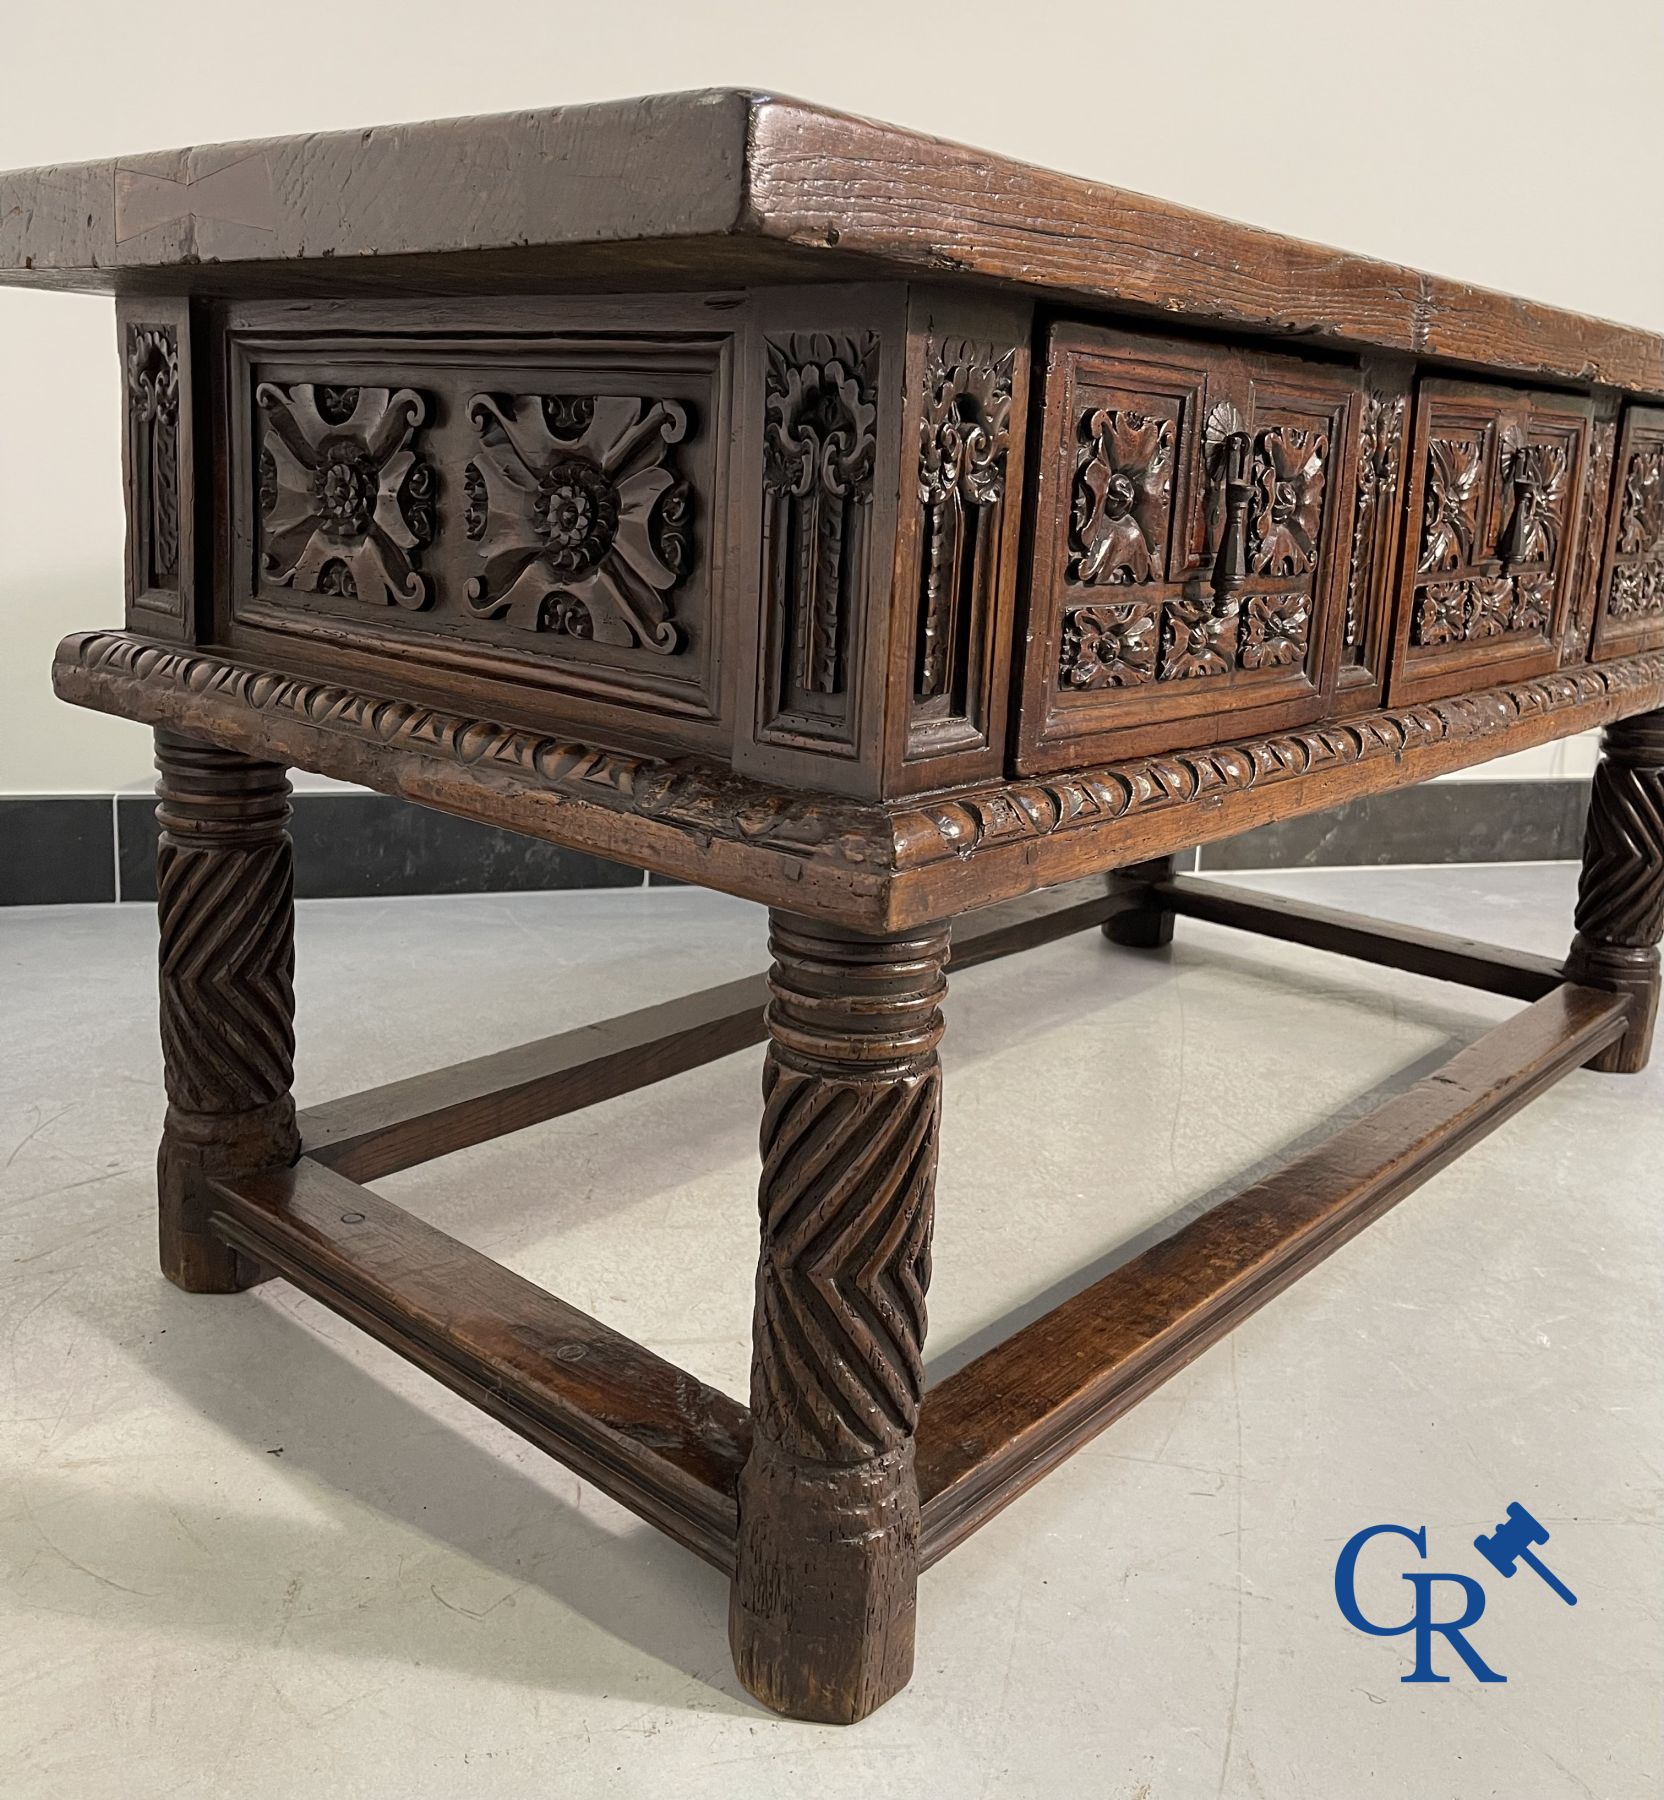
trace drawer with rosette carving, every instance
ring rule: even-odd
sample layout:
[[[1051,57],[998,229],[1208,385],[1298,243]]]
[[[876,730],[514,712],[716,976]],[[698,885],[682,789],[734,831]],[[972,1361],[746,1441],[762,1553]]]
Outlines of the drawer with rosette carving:
[[[1664,647],[1664,409],[1635,406],[1626,409],[1619,439],[1606,540],[1593,554],[1602,559],[1594,623],[1593,656],[1602,659]]]
[[[1377,443],[1386,442],[1396,472],[1403,392],[1377,393],[1357,365],[1070,326],[1054,328],[1049,349],[1035,505],[1018,764],[1023,773],[1053,770],[1094,757],[1174,749],[1308,723],[1380,693],[1383,576],[1394,509],[1382,492]],[[1372,498],[1360,507],[1361,440],[1367,436]]]
[[[1587,634],[1575,630],[1582,533],[1586,530],[1595,410],[1593,399],[1426,378],[1419,384],[1407,479],[1405,543],[1401,559],[1390,697],[1393,703],[1422,701],[1543,674],[1586,655]]]
[[[279,660],[363,658],[367,666],[413,671],[445,693],[489,683],[493,709],[536,707],[585,729],[722,748],[729,741],[721,601],[734,560],[729,502],[736,330],[731,296],[610,301],[248,304],[227,308],[220,339],[219,432],[226,475],[218,629],[228,640]]]

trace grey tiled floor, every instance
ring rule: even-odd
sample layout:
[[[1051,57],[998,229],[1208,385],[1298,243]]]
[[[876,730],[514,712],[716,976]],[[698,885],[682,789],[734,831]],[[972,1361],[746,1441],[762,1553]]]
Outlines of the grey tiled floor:
[[[148,911],[86,908],[0,913],[0,1790],[12,1797],[637,1795],[1102,1796],[1123,1800],[1640,1796],[1659,1793],[1664,1409],[1656,1376],[1664,1189],[1664,1077],[1573,1076],[1203,1357],[924,1578],[914,1686],[852,1732],[775,1721],[736,1689],[723,1641],[724,1585],[713,1573],[281,1282],[239,1298],[189,1300],[154,1274],[149,1166],[161,1103]],[[930,1355],[941,1373],[1321,1127],[1506,1016],[1506,1003],[1192,925],[1169,957],[1138,957],[1085,937],[964,975],[953,990]],[[757,1052],[386,1182],[397,1199],[734,1393],[743,1394],[753,1245]],[[303,905],[298,1093],[305,1103],[758,968],[761,919],[741,903],[675,890]],[[1331,1586],[1337,1549],[1364,1524],[1427,1526],[1431,1568],[1484,1574],[1470,1543],[1517,1498],[1551,1528],[1546,1557],[1580,1595],[1569,1611],[1529,1575],[1489,1580],[1490,1608],[1472,1638],[1509,1682],[1408,1687],[1409,1640],[1365,1637],[1340,1621]],[[1264,885],[1548,951],[1565,944],[1573,871],[1535,868],[1279,875]],[[1373,1565],[1361,1596],[1380,1618],[1406,1615],[1403,1551]]]

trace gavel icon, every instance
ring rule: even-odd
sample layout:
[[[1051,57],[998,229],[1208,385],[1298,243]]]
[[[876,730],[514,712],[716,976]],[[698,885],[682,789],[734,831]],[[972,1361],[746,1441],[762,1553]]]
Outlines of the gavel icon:
[[[1522,1563],[1531,1568],[1568,1606],[1577,1604],[1576,1596],[1532,1553],[1531,1545],[1545,1543],[1550,1535],[1546,1528],[1518,1502],[1510,1502],[1507,1508],[1507,1516],[1492,1533],[1479,1535],[1474,1541],[1474,1547],[1504,1577],[1511,1578],[1518,1564]]]

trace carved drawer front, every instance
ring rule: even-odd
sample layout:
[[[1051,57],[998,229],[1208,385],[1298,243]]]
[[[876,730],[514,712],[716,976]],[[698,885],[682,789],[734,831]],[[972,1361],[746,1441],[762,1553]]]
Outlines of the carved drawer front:
[[[1362,387],[1357,371],[1291,357],[1257,355],[1072,326],[1057,328],[1050,344],[1036,502],[1019,758],[1022,773],[1055,769],[1103,755],[1179,748],[1309,722],[1324,714],[1333,695],[1344,628]]]
[[[1632,407],[1624,414],[1600,568],[1595,617],[1593,655],[1598,659],[1664,647],[1664,409]]]
[[[666,301],[660,329],[605,330],[606,318],[542,306],[461,332],[440,313],[418,326],[342,305],[308,331],[284,331],[257,314],[232,321],[225,343],[229,493],[229,623],[235,642],[282,637],[288,646],[421,664],[431,680],[504,682],[543,712],[672,739],[719,741],[722,572],[729,556],[726,481],[733,337],[688,306],[685,318]]]
[[[1436,698],[1551,671],[1559,665],[1572,621],[1594,409],[1590,399],[1426,380],[1419,384],[1411,449],[1390,697],[1395,704]]]

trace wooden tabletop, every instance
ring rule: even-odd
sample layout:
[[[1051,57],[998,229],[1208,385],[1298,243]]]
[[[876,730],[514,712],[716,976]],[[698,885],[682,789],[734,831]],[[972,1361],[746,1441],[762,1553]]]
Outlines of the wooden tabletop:
[[[1423,355],[1462,365],[1664,395],[1664,337],[1225,221],[1140,195],[784,98],[730,89],[491,116],[198,147],[0,175],[0,284],[127,292],[334,292],[403,283],[427,290],[544,289],[612,282],[719,285],[881,274],[993,282],[1074,302]]]

